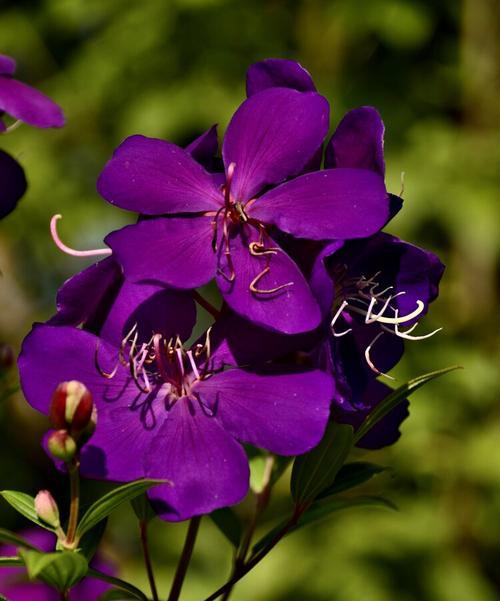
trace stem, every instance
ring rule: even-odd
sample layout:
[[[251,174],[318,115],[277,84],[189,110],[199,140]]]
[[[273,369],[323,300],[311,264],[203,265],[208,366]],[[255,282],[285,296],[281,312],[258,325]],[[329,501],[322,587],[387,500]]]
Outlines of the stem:
[[[215,307],[197,291],[193,290],[192,294],[195,301],[211,315],[217,320],[220,316],[220,311]]]
[[[77,529],[79,509],[80,493],[79,470],[79,461],[75,458],[72,462],[67,464],[70,481],[70,510],[67,533],[65,542],[69,546],[74,543]]]
[[[251,557],[249,561],[242,566],[234,576],[227,582],[203,601],[215,601],[220,595],[224,594],[229,590],[259,563],[264,559],[267,555],[296,524],[301,515],[305,511],[306,506],[296,507],[296,508],[294,513],[282,529],[262,550]]]
[[[145,565],[150,586],[153,599],[153,601],[159,601],[159,598],[155,580],[153,570],[149,549],[148,540],[148,523],[144,520],[140,520],[139,522],[141,543]]]
[[[233,566],[229,582],[244,568],[246,559],[260,516],[267,506],[269,501],[271,489],[271,478],[275,460],[274,455],[269,455],[266,460],[261,491],[255,494],[255,509],[250,523],[242,543],[234,559]],[[222,601],[228,601],[235,583],[229,585],[224,594]]]
[[[169,596],[167,601],[178,601],[184,580],[192,555],[201,520],[201,516],[198,516],[191,519],[189,525],[184,545],[171,588]]]

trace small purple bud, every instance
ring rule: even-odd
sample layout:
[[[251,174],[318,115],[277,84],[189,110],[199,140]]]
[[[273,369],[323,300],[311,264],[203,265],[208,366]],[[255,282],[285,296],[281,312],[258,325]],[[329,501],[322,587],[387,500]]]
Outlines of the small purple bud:
[[[73,434],[78,434],[87,428],[92,419],[94,411],[94,407],[91,393],[84,384],[75,380],[63,382],[58,385],[53,395],[49,414],[51,422],[54,428],[59,429],[67,429]]]
[[[34,502],[36,513],[40,519],[49,525],[55,528],[59,528],[60,525],[59,512],[57,504],[49,491],[45,490],[41,490],[36,496]]]
[[[47,441],[48,450],[53,456],[66,462],[71,461],[75,455],[77,450],[77,446],[75,441],[66,431],[61,429],[51,433]]]

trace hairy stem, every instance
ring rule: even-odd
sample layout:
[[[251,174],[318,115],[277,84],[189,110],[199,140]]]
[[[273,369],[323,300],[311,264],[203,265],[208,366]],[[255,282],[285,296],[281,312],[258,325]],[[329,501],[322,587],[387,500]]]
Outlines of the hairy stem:
[[[141,543],[143,554],[144,561],[150,586],[152,595],[153,601],[159,601],[158,593],[154,575],[151,559],[148,542],[148,523],[144,520],[140,520],[139,522]]]
[[[75,539],[78,521],[80,494],[79,465],[79,461],[76,459],[67,464],[70,482],[70,509],[67,532],[65,543],[69,546],[73,544]]]
[[[195,289],[192,293],[195,301],[211,315],[217,320],[220,316],[220,311],[215,307],[206,299],[198,292]]]
[[[182,587],[192,555],[198,532],[201,520],[201,516],[191,518],[189,525],[183,549],[179,561],[168,599],[167,601],[178,601]]]

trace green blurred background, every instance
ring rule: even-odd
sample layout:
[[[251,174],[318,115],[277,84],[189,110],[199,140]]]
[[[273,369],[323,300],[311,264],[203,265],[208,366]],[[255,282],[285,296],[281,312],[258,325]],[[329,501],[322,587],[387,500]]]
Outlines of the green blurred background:
[[[78,248],[101,246],[103,235],[129,221],[130,216],[107,205],[95,192],[95,179],[115,146],[128,134],[140,133],[184,144],[216,121],[222,129],[244,96],[244,72],[249,63],[269,56],[301,60],[332,104],[332,127],[347,109],[366,103],[379,107],[386,124],[386,153],[389,189],[399,193],[401,172],[405,172],[405,208],[388,228],[394,233],[438,252],[447,266],[440,297],[426,321],[427,328],[445,327],[440,335],[409,347],[404,362],[395,372],[399,380],[457,362],[466,368],[416,393],[400,442],[391,449],[359,456],[394,468],[363,487],[366,493],[382,492],[397,504],[400,512],[358,509],[336,514],[331,520],[292,536],[236,588],[234,601],[492,601],[500,597],[500,438],[498,292],[500,280],[499,207],[500,159],[500,9],[496,0],[282,0],[130,0],[19,0],[0,4],[0,50],[18,59],[18,77],[43,89],[65,108],[68,125],[61,131],[40,131],[24,126],[0,141],[25,166],[31,187],[15,213],[0,223],[0,338],[17,348],[33,321],[47,318],[53,312],[55,291],[65,278],[84,267],[83,261],[62,255],[52,245],[47,226],[53,213],[63,213],[62,238]],[[19,488],[32,493],[45,486],[64,499],[66,483],[51,467],[38,445],[47,421],[29,408],[18,394],[0,406],[1,488]],[[230,564],[231,550],[210,521],[205,519],[183,599],[201,599],[223,581]],[[105,552],[122,564],[121,575],[145,587],[137,539],[137,526],[130,508],[113,517],[105,541]],[[165,597],[186,526],[156,522],[152,531],[155,562],[162,592]],[[27,525],[2,503],[0,510],[1,525],[15,529]],[[284,480],[266,517],[270,524],[284,504],[287,484]],[[96,495],[103,485],[90,484],[86,498]]]

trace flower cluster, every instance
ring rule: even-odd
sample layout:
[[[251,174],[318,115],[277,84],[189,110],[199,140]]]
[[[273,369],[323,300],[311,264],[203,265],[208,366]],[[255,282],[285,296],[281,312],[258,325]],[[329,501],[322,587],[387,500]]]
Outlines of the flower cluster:
[[[19,360],[22,388],[30,405],[48,415],[54,391],[61,381],[83,383],[91,392],[97,408],[97,428],[81,453],[81,471],[86,477],[122,481],[145,477],[169,480],[148,493],[160,518],[182,520],[242,501],[250,485],[246,444],[283,456],[298,456],[317,446],[330,419],[358,427],[370,411],[392,390],[380,380],[402,357],[404,341],[432,336],[413,332],[437,294],[443,267],[436,255],[380,231],[401,208],[402,199],[387,192],[384,179],[383,123],[376,109],[366,106],[348,112],[324,147],[329,125],[329,106],[304,68],[292,61],[271,59],[252,65],[247,72],[247,98],[236,111],[227,127],[220,154],[215,125],[184,149],[163,140],[136,135],[128,138],[118,147],[98,178],[98,192],[110,203],[138,214],[138,222],[107,235],[106,250],[72,251],[57,238],[57,215],[52,222],[52,237],[61,249],[78,256],[102,255],[106,257],[72,277],[59,289],[56,314],[45,324],[36,324],[25,340]],[[357,443],[365,448],[377,448],[395,442],[408,405],[403,402]],[[198,305],[208,309],[215,321],[201,336],[193,337]],[[212,307],[196,289],[214,280],[221,294],[221,308]]]
[[[60,127],[64,126],[64,117],[61,108],[49,98],[37,90],[15,79],[16,62],[8,56],[0,54],[0,134],[4,134],[14,130],[22,122],[39,128]],[[25,192],[27,187],[24,171],[17,161],[5,151],[0,150],[0,220],[12,212]],[[16,120],[8,127],[3,119],[5,114]]]

